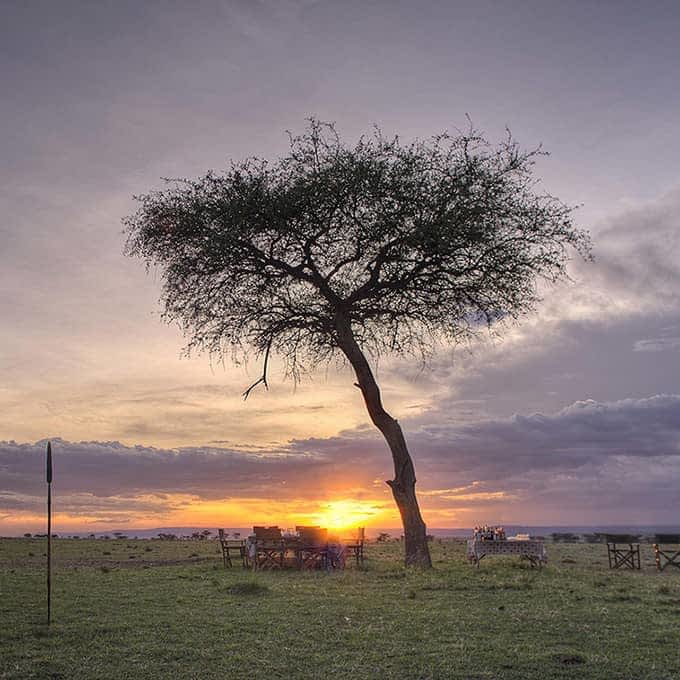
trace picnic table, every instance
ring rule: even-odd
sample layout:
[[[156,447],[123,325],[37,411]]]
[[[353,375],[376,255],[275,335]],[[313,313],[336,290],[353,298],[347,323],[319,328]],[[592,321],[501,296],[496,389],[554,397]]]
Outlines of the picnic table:
[[[477,538],[467,540],[467,557],[471,563],[478,567],[481,560],[488,555],[496,555],[517,556],[529,560],[532,566],[540,567],[547,562],[547,554],[544,542],[537,540],[515,540],[511,539],[499,540],[482,540]]]
[[[288,567],[303,569],[344,569],[348,547],[342,542],[330,539],[327,534],[327,530],[320,527],[308,527],[298,526],[294,534],[283,533],[279,527],[259,527],[254,527],[254,534],[246,539],[245,548],[247,560],[254,570],[267,569],[281,569]],[[363,549],[360,558],[363,560]]]

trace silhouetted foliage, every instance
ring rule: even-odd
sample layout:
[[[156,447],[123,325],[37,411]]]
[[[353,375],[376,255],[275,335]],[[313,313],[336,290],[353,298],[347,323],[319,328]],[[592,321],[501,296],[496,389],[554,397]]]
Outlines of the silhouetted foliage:
[[[510,137],[496,149],[475,133],[453,137],[446,135],[406,145],[379,135],[363,139],[353,148],[344,147],[332,126],[313,121],[307,134],[291,139],[291,153],[274,164],[256,159],[246,160],[220,175],[211,172],[199,180],[171,180],[167,189],[140,196],[141,210],[125,220],[128,234],[127,252],[161,266],[166,319],[179,323],[190,339],[190,346],[221,354],[225,349],[266,351],[269,346],[286,360],[290,372],[329,359],[339,347],[334,316],[343,310],[360,345],[374,357],[384,352],[428,352],[436,340],[456,340],[485,323],[526,312],[536,301],[536,277],[557,280],[564,272],[567,245],[586,252],[587,237],[571,225],[571,209],[546,194],[535,194],[531,168],[540,151],[522,152]]]
[[[251,349],[265,360],[261,383],[267,386],[267,364],[271,352],[283,357],[288,373],[297,379],[303,370],[341,354],[353,367],[371,419],[387,440],[393,455],[396,476],[389,482],[404,522],[406,563],[430,565],[425,528],[417,505],[413,465],[399,425],[385,410],[367,358],[396,353],[427,358],[438,344],[459,342],[494,322],[526,314],[538,300],[537,280],[555,281],[564,276],[569,248],[588,256],[588,235],[573,227],[570,208],[551,196],[537,192],[531,168],[541,150],[522,151],[510,135],[495,148],[475,131],[404,144],[397,138],[387,139],[378,131],[347,148],[332,126],[312,119],[305,134],[291,137],[289,154],[272,163],[254,158],[236,164],[221,174],[211,172],[196,180],[171,180],[165,189],[138,197],[139,211],[124,220],[128,235],[127,252],[161,268],[165,320],[178,323],[188,338],[188,350],[197,349],[221,356],[232,352],[237,361]]]
[[[584,542],[589,543],[602,543],[606,542],[606,535],[603,533],[593,532],[595,533],[584,533],[582,536]]]

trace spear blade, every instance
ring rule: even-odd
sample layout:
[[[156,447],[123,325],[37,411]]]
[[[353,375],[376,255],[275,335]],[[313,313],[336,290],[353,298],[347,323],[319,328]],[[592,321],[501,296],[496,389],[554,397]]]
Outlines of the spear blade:
[[[49,485],[52,481],[52,474],[53,476],[52,467],[52,459],[51,442],[47,442],[47,452],[46,475],[46,480]]]

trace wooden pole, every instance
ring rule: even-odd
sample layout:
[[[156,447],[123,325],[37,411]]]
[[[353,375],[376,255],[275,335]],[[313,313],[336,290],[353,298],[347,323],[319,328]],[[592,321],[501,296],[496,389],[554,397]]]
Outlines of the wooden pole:
[[[52,460],[51,443],[47,442],[47,449],[46,479],[47,483],[47,624],[50,625],[51,621],[51,541],[52,537],[51,522],[51,494],[52,472]]]

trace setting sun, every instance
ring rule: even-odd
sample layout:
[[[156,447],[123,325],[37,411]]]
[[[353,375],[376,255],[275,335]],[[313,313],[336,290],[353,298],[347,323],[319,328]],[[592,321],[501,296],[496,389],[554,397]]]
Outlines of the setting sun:
[[[386,510],[374,501],[361,501],[350,499],[343,499],[328,502],[322,505],[317,512],[309,515],[309,519],[315,523],[330,529],[341,530],[375,523],[377,519],[384,517]]]

